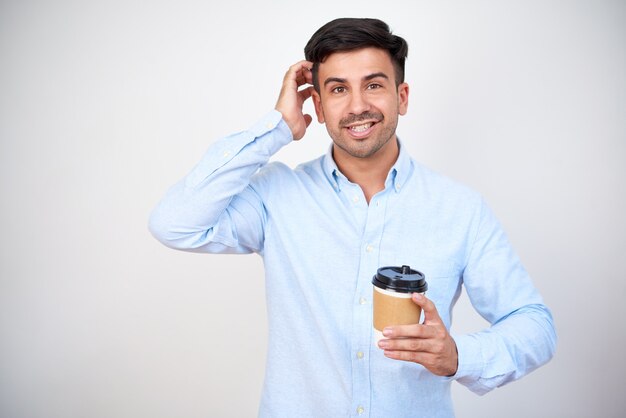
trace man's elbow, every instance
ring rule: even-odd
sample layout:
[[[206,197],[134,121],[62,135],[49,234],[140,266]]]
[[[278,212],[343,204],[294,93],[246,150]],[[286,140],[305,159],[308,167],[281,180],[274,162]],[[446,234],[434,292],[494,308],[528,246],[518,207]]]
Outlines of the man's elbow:
[[[148,222],[148,229],[152,236],[165,246],[176,249],[182,249],[179,234],[174,233],[171,222],[164,214],[159,211],[159,206],[151,212]]]

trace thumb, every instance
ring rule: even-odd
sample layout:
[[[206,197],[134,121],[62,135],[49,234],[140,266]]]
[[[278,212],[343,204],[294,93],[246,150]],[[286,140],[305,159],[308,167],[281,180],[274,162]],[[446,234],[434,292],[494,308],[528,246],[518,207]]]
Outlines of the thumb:
[[[424,324],[443,323],[443,322],[433,302],[422,294],[418,293],[412,293],[412,301],[416,304],[422,308],[424,315]]]
[[[299,122],[298,126],[297,131],[292,130],[294,140],[299,140],[303,138],[306,132],[306,130],[311,123],[312,119],[311,115],[307,114],[303,114],[302,117],[305,125],[303,128]]]
[[[303,115],[306,126],[308,128],[312,121],[312,116],[308,114],[305,114]]]

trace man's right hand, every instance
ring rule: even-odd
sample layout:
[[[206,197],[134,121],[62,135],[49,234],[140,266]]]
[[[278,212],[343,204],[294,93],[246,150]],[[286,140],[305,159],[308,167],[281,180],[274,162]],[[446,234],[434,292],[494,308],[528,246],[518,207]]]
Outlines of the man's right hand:
[[[303,104],[311,95],[313,91],[311,69],[313,64],[308,61],[300,61],[290,67],[284,77],[282,87],[275,109],[281,113],[284,120],[290,129],[294,140],[299,140],[304,136],[306,129],[312,121],[311,115],[307,114],[303,114]],[[300,86],[306,85],[310,85],[299,91]]]

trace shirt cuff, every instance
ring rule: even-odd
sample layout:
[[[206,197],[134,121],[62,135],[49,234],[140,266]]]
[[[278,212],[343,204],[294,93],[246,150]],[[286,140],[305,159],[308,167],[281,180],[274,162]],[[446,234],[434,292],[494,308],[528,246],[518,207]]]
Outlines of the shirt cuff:
[[[457,347],[458,359],[458,366],[456,374],[451,377],[451,379],[460,380],[476,380],[481,376],[484,366],[480,341],[475,335],[469,334],[462,335],[456,336],[454,338]]]
[[[509,377],[515,370],[515,365],[507,354],[507,347],[501,344],[496,336],[482,332],[463,335],[454,337],[457,346],[458,356],[458,368],[456,374],[448,378],[457,381],[468,388],[473,392],[482,395],[505,383]]]
[[[265,137],[268,133],[272,132],[274,134],[269,136],[273,140],[264,141],[264,147],[269,155],[273,155],[284,146],[293,140],[293,136],[291,131],[286,123],[283,119],[281,113],[273,109],[247,131],[255,138]]]

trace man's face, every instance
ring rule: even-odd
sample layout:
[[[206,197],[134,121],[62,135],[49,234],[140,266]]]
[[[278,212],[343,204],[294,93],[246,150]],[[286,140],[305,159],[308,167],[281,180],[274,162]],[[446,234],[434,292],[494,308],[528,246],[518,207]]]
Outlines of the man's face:
[[[396,87],[394,67],[387,51],[376,48],[365,48],[353,51],[334,53],[319,65],[318,78],[321,92],[312,94],[318,121],[326,124],[327,130],[335,145],[335,153],[340,152],[347,157],[366,158],[374,155],[382,148],[394,142],[396,138],[395,132],[399,115],[405,115],[408,104],[408,85],[403,83]]]

